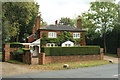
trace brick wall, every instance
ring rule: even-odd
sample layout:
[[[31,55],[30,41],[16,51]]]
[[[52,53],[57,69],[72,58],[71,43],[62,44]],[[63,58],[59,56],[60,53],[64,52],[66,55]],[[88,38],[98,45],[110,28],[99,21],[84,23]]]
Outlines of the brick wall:
[[[71,62],[83,61],[94,60],[103,60],[104,56],[104,52],[103,54],[104,49],[102,48],[100,48],[100,54],[98,55],[80,55],[66,56],[45,56],[45,53],[40,53],[39,58],[39,64],[43,64],[54,63],[58,63]]]
[[[80,44],[80,45],[85,46],[86,45],[85,36],[83,33],[84,32],[81,32],[71,31],[71,33],[80,33],[83,38],[83,39]],[[41,38],[43,33],[46,33],[47,38],[48,36],[48,32],[56,32],[58,34],[64,32],[62,31],[51,31],[45,30],[41,30],[40,33],[40,38]],[[58,35],[57,36],[58,38]]]
[[[84,61],[93,60],[99,60],[100,59],[100,55],[78,55],[74,56],[46,56],[45,59],[45,64],[52,63],[57,63],[70,62]]]

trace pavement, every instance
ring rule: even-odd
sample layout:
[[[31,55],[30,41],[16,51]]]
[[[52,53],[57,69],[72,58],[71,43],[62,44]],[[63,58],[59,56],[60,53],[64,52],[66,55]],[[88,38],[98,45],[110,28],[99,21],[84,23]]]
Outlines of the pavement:
[[[104,56],[104,60],[109,60],[107,61],[112,60],[113,62],[114,63],[118,63],[118,58],[113,57],[109,56]]]
[[[37,78],[118,78],[119,74],[118,73],[118,64],[107,64],[105,65],[98,66],[94,67],[88,67],[75,69],[61,70],[46,72],[42,72],[41,74],[41,72],[30,74],[21,75],[13,76],[7,76],[2,78],[30,78],[28,79]]]
[[[13,76],[18,75],[31,73],[35,73],[49,71],[47,70],[41,70],[29,69],[29,65],[23,64],[13,64],[5,62],[0,62],[0,76],[11,76],[15,75]]]

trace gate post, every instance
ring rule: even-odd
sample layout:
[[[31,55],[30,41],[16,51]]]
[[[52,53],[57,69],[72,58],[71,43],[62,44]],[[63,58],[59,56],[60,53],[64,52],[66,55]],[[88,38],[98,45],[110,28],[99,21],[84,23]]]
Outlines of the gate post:
[[[104,48],[100,48],[100,60],[103,60],[104,56]]]
[[[45,53],[40,53],[39,58],[39,64],[45,64]]]
[[[120,57],[120,48],[117,48],[117,53],[119,59]]]
[[[4,61],[9,61],[10,59],[10,44],[8,42],[7,44],[5,44],[4,51],[4,55],[3,58],[4,56]]]

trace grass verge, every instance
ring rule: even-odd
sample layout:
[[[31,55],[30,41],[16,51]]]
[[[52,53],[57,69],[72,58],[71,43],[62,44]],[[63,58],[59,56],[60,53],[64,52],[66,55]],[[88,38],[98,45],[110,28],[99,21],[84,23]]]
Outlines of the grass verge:
[[[118,55],[116,54],[112,54],[108,53],[104,55],[108,56],[118,58]]]
[[[10,60],[6,62],[9,62],[7,63],[19,64],[25,64],[19,61],[14,60]]]
[[[94,60],[92,61],[87,61],[75,62],[71,62],[59,63],[55,63],[40,65],[29,65],[31,66],[28,68],[33,69],[48,70],[58,70],[71,69],[79,68],[86,67],[90,67],[102,65],[107,64],[111,64],[107,61],[103,60]],[[65,64],[67,64],[71,67],[67,68],[63,68],[64,63]]]

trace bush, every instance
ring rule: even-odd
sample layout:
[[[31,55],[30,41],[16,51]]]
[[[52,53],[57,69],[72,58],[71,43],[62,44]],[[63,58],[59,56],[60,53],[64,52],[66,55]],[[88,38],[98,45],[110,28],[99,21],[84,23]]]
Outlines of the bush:
[[[10,48],[24,48],[25,46],[17,42],[14,42],[10,43]]]
[[[30,50],[29,48],[22,48],[22,49],[24,52],[24,54],[31,51]]]
[[[42,47],[41,51],[45,53],[46,53],[47,56],[59,56],[72,55],[95,55],[100,54],[100,47],[98,46],[83,46],[79,47]]]
[[[23,49],[20,48],[20,49],[13,52],[11,52],[11,56],[12,56],[14,60],[22,61],[22,56],[24,52]]]

